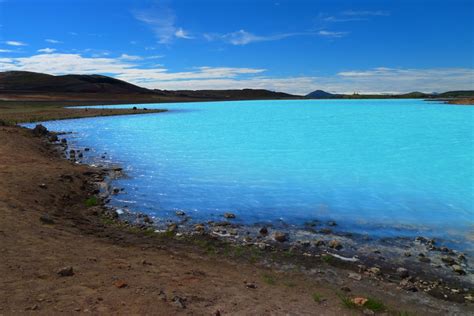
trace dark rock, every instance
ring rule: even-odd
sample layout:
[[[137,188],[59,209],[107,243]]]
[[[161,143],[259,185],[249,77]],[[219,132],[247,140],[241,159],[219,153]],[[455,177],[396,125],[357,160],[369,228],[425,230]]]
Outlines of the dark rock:
[[[314,243],[317,247],[323,246],[327,243],[323,240],[316,240]]]
[[[184,211],[180,210],[179,210],[174,213],[178,216],[185,216],[186,215]]]
[[[250,289],[256,289],[257,287],[255,283],[249,282],[245,282],[245,286]]]
[[[407,252],[404,253],[404,256],[407,257],[411,257],[411,253],[407,251]]]
[[[133,110],[137,110],[137,107],[134,106],[132,109]]]
[[[186,308],[185,301],[186,303],[186,298],[183,298],[179,296],[174,296],[172,300],[173,304],[179,308],[184,309]]]
[[[231,213],[227,212],[229,213],[224,213],[224,217],[228,219],[234,219],[236,217],[235,214]]]
[[[457,262],[452,257],[448,256],[444,255],[446,256],[442,256],[441,259],[443,262],[449,265],[453,265]]]
[[[46,127],[40,124],[37,124],[33,130],[33,133],[34,135],[39,137],[40,136],[45,136],[49,133]]]
[[[120,189],[118,188],[113,188],[112,193],[114,194],[118,194],[120,191]]]
[[[397,273],[401,278],[405,278],[409,276],[409,273],[407,269],[402,267],[398,267],[400,268],[397,268]]]
[[[351,292],[351,289],[349,287],[345,286],[344,286],[340,288],[342,290],[340,291],[347,292]]]
[[[205,230],[205,226],[202,224],[198,224],[194,225],[194,230],[198,232],[204,232]]]
[[[49,224],[51,225],[55,223],[51,216],[48,214],[44,214],[40,216],[40,221],[44,224]]]
[[[331,227],[337,226],[337,223],[334,221],[330,221],[326,224],[329,226],[333,226]]]
[[[57,273],[58,275],[62,277],[73,276],[74,274],[73,268],[69,266],[70,267],[64,267],[58,270]]]
[[[338,240],[331,240],[328,244],[329,247],[334,249],[339,250],[343,248],[343,247],[342,243]]]
[[[47,189],[48,188],[46,184],[42,183],[38,185],[41,189]]]
[[[57,135],[58,134],[50,134],[49,137],[49,141],[53,142],[57,142],[59,139]]]
[[[279,242],[283,242],[288,241],[288,234],[281,232],[275,232],[273,236],[274,239]]]
[[[167,297],[165,293],[163,292],[165,291],[160,290],[159,294],[158,295],[159,299],[163,301],[167,301]]]
[[[419,256],[418,260],[421,262],[426,263],[430,263],[431,261],[432,260],[428,258],[423,256]]]
[[[147,215],[145,215],[143,219],[144,222],[148,224],[153,224],[153,220]]]
[[[67,140],[64,138],[62,139],[61,140],[62,145],[63,144],[67,144]]]
[[[85,153],[86,152],[90,151],[90,148],[84,148]]]
[[[265,236],[269,235],[268,234],[268,231],[267,227],[262,227],[259,231],[260,235]]]

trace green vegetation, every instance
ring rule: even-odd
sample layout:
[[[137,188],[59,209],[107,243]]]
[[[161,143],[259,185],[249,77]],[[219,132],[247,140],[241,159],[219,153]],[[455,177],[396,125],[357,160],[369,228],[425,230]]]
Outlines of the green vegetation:
[[[89,198],[85,201],[85,205],[88,207],[91,207],[99,205],[98,204],[98,200],[96,196],[93,196]]]
[[[373,298],[371,298],[369,297],[367,301],[363,306],[366,308],[371,310],[375,312],[380,311],[386,310],[386,306],[381,302]]]
[[[271,285],[275,285],[276,283],[275,277],[272,275],[267,273],[263,275],[262,278],[265,283]]]
[[[324,298],[322,297],[323,296],[317,293],[313,293],[312,296],[313,300],[317,303],[320,303],[324,301]]]
[[[329,264],[333,262],[334,261],[334,257],[330,255],[322,255],[321,258],[323,261]]]
[[[341,301],[342,305],[347,308],[352,309],[357,308],[357,305],[348,297],[342,294],[338,293],[337,295]]]

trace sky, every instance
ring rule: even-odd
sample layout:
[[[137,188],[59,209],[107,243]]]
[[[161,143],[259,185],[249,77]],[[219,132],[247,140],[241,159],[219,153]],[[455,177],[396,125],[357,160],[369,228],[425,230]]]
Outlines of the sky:
[[[308,0],[106,0],[0,0],[0,71],[19,70],[56,74],[106,74],[150,89],[227,89],[260,88],[303,95],[317,89],[335,93],[395,93],[416,91],[431,92],[474,89],[474,0],[374,0],[370,1]]]

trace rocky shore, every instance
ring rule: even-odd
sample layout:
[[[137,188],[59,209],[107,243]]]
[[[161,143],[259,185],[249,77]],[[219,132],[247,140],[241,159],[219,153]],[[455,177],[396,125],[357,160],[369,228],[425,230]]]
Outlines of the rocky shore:
[[[310,314],[333,315],[468,314],[473,312],[469,258],[460,258],[460,253],[435,249],[436,241],[420,239],[413,242],[417,248],[410,251],[414,264],[401,266],[380,258],[391,245],[374,249],[369,259],[352,253],[351,239],[347,236],[329,233],[332,223],[318,229],[320,236],[308,242],[300,237],[298,231],[285,231],[275,227],[249,227],[236,224],[234,214],[224,214],[221,222],[192,223],[184,212],[178,210],[173,223],[126,211],[109,208],[106,203],[111,194],[120,194],[120,188],[110,187],[110,179],[121,176],[122,171],[119,166],[92,167],[75,162],[86,155],[87,148],[72,148],[57,135],[39,127],[32,130],[15,127],[0,127],[0,248],[2,255],[0,290],[0,314],[13,314],[27,311],[45,314],[78,312],[132,314],[142,313],[167,314]],[[432,264],[440,265],[447,276],[440,280],[427,272]],[[455,265],[460,265],[466,275],[457,274]],[[420,253],[433,262],[421,258]],[[431,256],[439,253],[439,260]]]

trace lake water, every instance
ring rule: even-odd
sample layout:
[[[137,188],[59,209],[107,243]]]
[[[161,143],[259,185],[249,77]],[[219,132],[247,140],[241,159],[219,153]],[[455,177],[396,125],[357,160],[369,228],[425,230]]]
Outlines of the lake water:
[[[148,213],[159,218],[173,218],[176,210],[184,210],[196,221],[222,219],[222,213],[231,211],[237,215],[236,221],[249,224],[263,222],[284,223],[298,225],[310,220],[335,220],[338,224],[337,229],[382,237],[428,235],[467,245],[474,240],[474,107],[448,105],[418,100],[316,100],[279,101],[214,102],[116,106],[127,107],[168,108],[167,113],[45,122],[48,129],[74,132],[68,138],[77,146],[91,148],[96,158],[106,152],[106,160],[122,164],[127,174],[126,178],[116,180],[114,186],[125,188],[125,193],[115,196],[111,204],[122,207],[127,206],[132,210]]]

